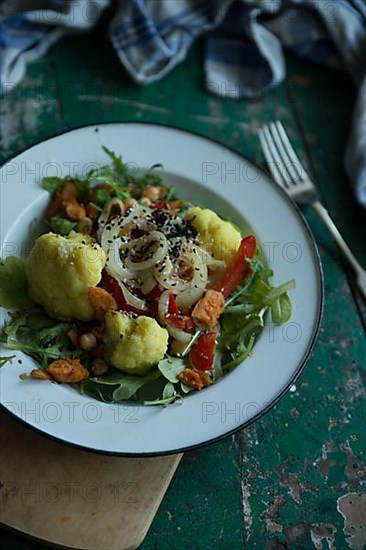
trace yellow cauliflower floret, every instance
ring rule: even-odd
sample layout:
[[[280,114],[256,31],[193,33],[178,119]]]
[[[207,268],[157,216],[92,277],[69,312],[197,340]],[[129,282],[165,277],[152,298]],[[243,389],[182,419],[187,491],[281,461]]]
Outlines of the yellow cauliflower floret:
[[[186,219],[191,221],[192,224],[198,232],[205,248],[218,260],[229,261],[237,250],[240,244],[241,238],[241,234],[230,222],[222,220],[215,212],[209,209],[203,209],[199,207],[191,207],[186,214]]]
[[[105,318],[107,354],[109,362],[116,368],[132,374],[145,374],[164,357],[167,349],[168,341],[168,334],[167,330],[163,328],[152,318],[144,316],[133,318],[124,313],[111,311],[107,313]]]
[[[83,321],[93,320],[93,310],[88,298],[88,288],[96,286],[101,281],[101,273],[106,261],[105,253],[98,244],[94,243],[91,238],[81,234],[75,233],[65,237],[51,233],[43,235],[37,239],[26,263],[26,269],[30,296],[38,303],[42,305],[50,316],[62,320],[77,319]]]

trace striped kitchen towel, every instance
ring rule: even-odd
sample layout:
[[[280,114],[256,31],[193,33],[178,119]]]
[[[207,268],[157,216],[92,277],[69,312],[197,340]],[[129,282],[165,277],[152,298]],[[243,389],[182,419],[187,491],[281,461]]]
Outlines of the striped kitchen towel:
[[[360,90],[352,133],[346,154],[346,166],[359,203],[366,206],[366,3],[362,0],[117,0],[113,3],[109,0],[5,0],[0,5],[0,86],[2,93],[11,90],[23,77],[27,63],[42,55],[54,42],[67,33],[84,31],[93,27],[110,5],[114,6],[109,27],[109,36],[122,64],[136,83],[146,84],[159,80],[186,57],[188,50],[198,36],[205,34],[205,57],[204,66],[206,87],[209,92],[222,96],[236,98],[256,98],[285,79],[284,48],[310,60],[347,71]]]

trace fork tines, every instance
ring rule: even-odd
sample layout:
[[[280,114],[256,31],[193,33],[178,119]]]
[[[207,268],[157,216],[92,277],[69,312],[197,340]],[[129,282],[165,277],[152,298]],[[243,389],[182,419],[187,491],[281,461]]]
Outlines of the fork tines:
[[[305,180],[309,178],[290,142],[283,125],[280,121],[276,121],[263,126],[259,131],[259,136],[264,155],[273,178],[277,183],[283,187],[288,188],[292,185]]]

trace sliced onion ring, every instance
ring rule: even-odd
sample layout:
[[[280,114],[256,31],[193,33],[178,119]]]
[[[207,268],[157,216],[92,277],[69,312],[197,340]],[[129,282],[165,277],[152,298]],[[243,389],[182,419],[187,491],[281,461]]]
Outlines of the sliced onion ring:
[[[162,232],[158,231],[152,231],[137,239],[132,240],[129,244],[129,248],[139,248],[139,245],[146,245],[150,243],[156,242],[156,250],[149,259],[144,260],[137,262],[132,261],[130,257],[127,257],[125,261],[125,265],[130,269],[137,271],[141,271],[152,268],[155,264],[162,261],[165,257],[168,251],[168,242],[165,236]]]
[[[166,319],[166,314],[168,313],[169,307],[169,301],[171,293],[167,290],[163,292],[159,298],[158,305],[158,315],[160,324],[164,326],[167,324]]]
[[[183,280],[177,276],[174,272],[174,267],[172,262],[170,258],[166,258],[162,266],[157,266],[154,271],[155,278],[163,287],[175,293],[180,292],[186,289],[190,281]]]
[[[104,208],[98,219],[98,232],[99,236],[100,236],[104,228],[107,223],[110,216],[111,210],[113,206],[118,206],[120,209],[120,214],[123,215],[125,211],[125,207],[124,203],[120,200],[116,198],[114,198],[107,203]]]
[[[148,309],[147,305],[144,300],[142,300],[134,295],[121,281],[117,279],[117,281],[121,289],[125,299],[127,303],[128,304],[134,307],[143,311],[148,311]]]
[[[193,277],[188,286],[184,291],[177,294],[176,301],[178,307],[184,312],[188,312],[191,306],[197,302],[202,297],[208,281],[208,276],[207,263],[203,260],[202,249],[196,246],[193,246],[190,252],[187,256],[188,261],[191,265],[193,269]]]
[[[166,324],[166,328],[171,336],[177,340],[181,342],[188,343],[192,339],[193,335],[191,334],[176,328],[168,324]]]
[[[140,289],[144,295],[148,294],[154,289],[157,284],[157,282],[153,274],[153,270],[147,270],[144,272],[140,272],[139,274],[139,278],[141,282],[141,286]]]

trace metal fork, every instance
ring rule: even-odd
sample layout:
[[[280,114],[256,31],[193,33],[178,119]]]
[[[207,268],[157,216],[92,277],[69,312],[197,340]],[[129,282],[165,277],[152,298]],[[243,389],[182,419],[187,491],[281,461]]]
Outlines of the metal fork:
[[[366,299],[366,272],[359,263],[347,245],[326,209],[319,200],[316,189],[302,165],[291,144],[283,125],[280,121],[275,121],[263,126],[259,131],[259,136],[263,153],[273,178],[277,184],[281,186],[296,203],[303,204],[310,204],[315,211],[323,221],[331,233],[339,248],[350,265],[355,274],[358,287],[364,299]]]

